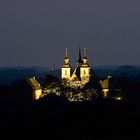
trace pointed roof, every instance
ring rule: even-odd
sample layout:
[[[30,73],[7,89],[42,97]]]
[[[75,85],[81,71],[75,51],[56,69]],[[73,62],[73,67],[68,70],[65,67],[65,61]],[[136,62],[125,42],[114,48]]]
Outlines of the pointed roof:
[[[65,58],[68,58],[68,48],[66,48],[66,53]]]
[[[106,79],[102,82],[101,83],[102,88],[105,89],[121,89],[120,86],[117,81],[113,78],[112,79],[112,75],[108,75],[108,78]]]
[[[40,85],[35,78],[36,77],[30,77],[32,78],[27,78],[26,80],[29,85],[30,85],[33,90],[37,90],[41,89],[41,86]]]
[[[83,62],[81,55],[81,50],[79,46],[79,57],[77,62],[79,63],[77,64],[82,64]]]
[[[66,47],[66,52],[64,60],[63,68],[67,68],[71,67],[69,63],[68,50]]]
[[[84,58],[88,59],[87,58],[87,51],[85,47],[84,49]]]
[[[79,58],[81,58],[81,49],[79,47]]]
[[[80,67],[76,67],[78,68],[75,68],[70,80],[76,80],[81,81],[80,72]]]
[[[85,67],[90,67],[88,63],[87,62],[88,60],[87,55],[86,48],[84,48],[84,55],[82,67],[87,68]]]

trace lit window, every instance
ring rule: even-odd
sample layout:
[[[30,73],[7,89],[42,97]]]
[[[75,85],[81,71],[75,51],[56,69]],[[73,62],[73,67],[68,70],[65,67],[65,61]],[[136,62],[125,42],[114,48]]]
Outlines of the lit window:
[[[84,70],[84,75],[86,75],[86,70]]]
[[[65,70],[65,75],[67,75],[67,70]]]

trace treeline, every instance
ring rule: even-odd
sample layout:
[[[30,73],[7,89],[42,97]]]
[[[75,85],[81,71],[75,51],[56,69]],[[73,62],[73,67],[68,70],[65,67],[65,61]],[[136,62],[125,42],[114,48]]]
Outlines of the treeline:
[[[33,67],[1,67],[0,70],[0,85],[10,85],[10,83],[14,81],[19,79],[21,80],[28,77],[35,76],[38,78],[42,78],[49,74],[55,76],[59,77],[60,79],[61,73],[61,68],[52,68],[54,69],[47,67],[39,67],[35,66]],[[107,75],[111,73],[114,76],[119,78],[123,76],[125,76],[129,78],[133,81],[139,81],[140,77],[140,66],[127,65],[124,65],[120,66],[100,66],[92,67],[93,70],[98,76],[103,78],[104,80],[107,76]]]
[[[12,85],[2,86],[0,88],[0,133],[7,134],[12,132],[12,135],[20,134],[25,136],[29,135],[36,136],[54,138],[57,136],[57,138],[72,139],[139,139],[140,109],[140,101],[139,103],[140,95],[140,83],[133,81],[127,77],[123,76],[123,77],[118,78],[120,84],[123,89],[125,97],[123,101],[117,101],[106,98],[106,99],[100,97],[95,100],[88,102],[89,101],[79,102],[70,102],[63,96],[58,96],[54,93],[45,96],[37,101],[32,101],[32,91],[30,87],[25,80],[18,80],[10,84]],[[52,79],[56,77],[51,77],[50,82],[55,82],[59,79]],[[46,84],[50,85],[48,79]]]

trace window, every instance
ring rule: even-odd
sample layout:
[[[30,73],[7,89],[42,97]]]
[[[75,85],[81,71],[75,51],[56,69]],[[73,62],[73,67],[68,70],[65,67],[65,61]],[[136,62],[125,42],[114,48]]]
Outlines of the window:
[[[65,70],[65,75],[67,75],[67,70]]]
[[[86,75],[86,70],[84,70],[84,75]]]

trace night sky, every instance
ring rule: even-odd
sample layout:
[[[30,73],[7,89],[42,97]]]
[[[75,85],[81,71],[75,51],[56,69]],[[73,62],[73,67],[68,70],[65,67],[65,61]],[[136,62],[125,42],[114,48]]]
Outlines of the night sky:
[[[69,48],[69,53],[71,64],[75,66],[78,55],[78,51],[79,43],[81,48],[86,47],[89,60],[90,64],[95,65],[121,65],[126,64],[135,65],[140,64],[140,0],[0,0],[0,66],[53,66],[62,66],[63,60],[65,53],[65,48]]]

